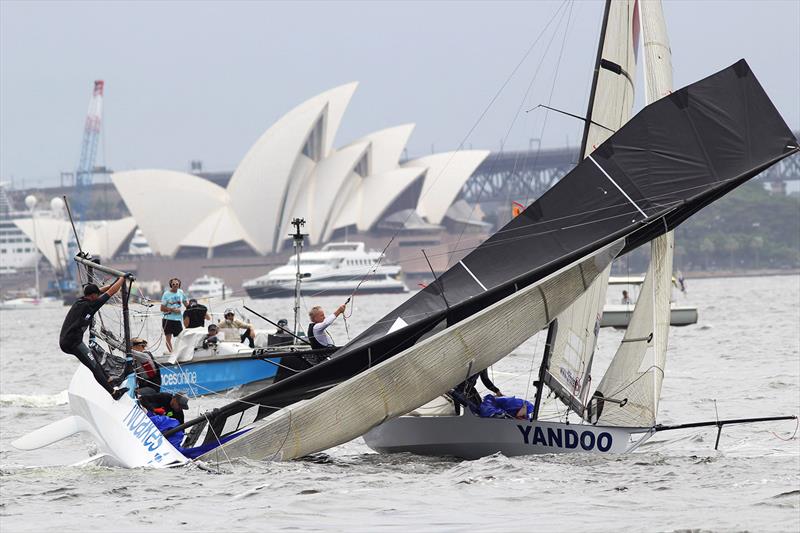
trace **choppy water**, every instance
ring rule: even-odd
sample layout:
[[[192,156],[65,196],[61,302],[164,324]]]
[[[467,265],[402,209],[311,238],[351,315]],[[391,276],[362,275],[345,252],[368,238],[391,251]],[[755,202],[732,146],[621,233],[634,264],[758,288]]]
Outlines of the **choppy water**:
[[[51,529],[69,531],[153,530],[238,531],[301,529],[371,530],[516,531],[723,530],[800,531],[800,439],[788,439],[797,426],[792,422],[726,427],[718,453],[713,450],[715,429],[661,433],[630,456],[552,455],[509,458],[498,455],[475,461],[376,455],[358,439],[328,451],[327,460],[280,463],[241,461],[223,465],[217,473],[193,467],[157,471],[63,466],[87,457],[89,441],[80,435],[31,453],[13,449],[9,443],[21,434],[68,415],[65,390],[77,361],[58,351],[57,336],[64,310],[0,312],[0,530],[4,532]],[[800,413],[800,276],[691,280],[689,301],[700,306],[700,324],[672,330],[660,415],[662,424],[714,419],[714,399],[722,418]],[[545,341],[540,334],[494,367],[494,379],[504,392],[524,395]],[[403,296],[359,297],[349,325],[353,335],[401,301]],[[594,372],[599,378],[622,334],[605,329],[602,335]],[[288,315],[289,301],[259,301],[252,304],[273,317]],[[211,398],[192,401],[191,415],[225,399]],[[347,338],[341,323],[333,335],[340,344]],[[320,298],[318,303],[334,308],[337,299]],[[152,337],[156,329],[151,323],[141,332]]]

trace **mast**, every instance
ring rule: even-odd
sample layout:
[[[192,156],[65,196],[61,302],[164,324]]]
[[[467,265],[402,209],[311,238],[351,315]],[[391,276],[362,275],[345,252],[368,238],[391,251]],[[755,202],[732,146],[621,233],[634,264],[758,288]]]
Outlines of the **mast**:
[[[591,123],[599,77],[603,52],[612,0],[606,0],[604,10],[604,14],[598,44],[592,84],[585,117],[586,120],[581,142],[580,151],[581,157],[586,157],[587,153],[586,150]]]
[[[550,359],[550,355],[552,351],[552,346],[553,340],[557,332],[558,323],[557,318],[550,323],[548,330],[542,361],[539,371],[538,380],[538,384],[534,404],[533,419],[537,420],[539,415],[541,399],[543,392],[545,375]]]
[[[297,336],[299,333],[298,328],[301,291],[301,286],[302,274],[300,269],[301,261],[301,255],[304,239],[308,234],[301,233],[301,226],[304,226],[306,222],[303,218],[295,218],[290,222],[295,228],[295,233],[289,235],[293,238],[294,249],[296,264],[296,275],[294,297],[294,324],[293,331],[294,333],[293,344],[297,344]]]

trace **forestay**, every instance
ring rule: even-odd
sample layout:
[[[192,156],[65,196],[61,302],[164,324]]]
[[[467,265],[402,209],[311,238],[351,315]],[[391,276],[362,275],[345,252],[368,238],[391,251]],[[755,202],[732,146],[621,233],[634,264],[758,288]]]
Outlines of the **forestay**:
[[[638,299],[624,337],[607,371],[597,389],[597,403],[593,403],[590,418],[594,421],[599,415],[599,423],[605,425],[644,427],[655,424],[662,383],[665,369],[670,320],[670,300],[674,239],[673,231],[652,240],[650,264]],[[646,93],[647,102],[651,103],[672,92],[672,75],[671,56],[665,22],[660,1],[644,2],[642,7],[644,38]],[[628,401],[619,407],[602,403],[602,397]]]
[[[585,157],[628,121],[633,109],[635,89],[634,83],[640,28],[638,0],[607,1],[598,50],[593,83],[586,117],[587,119],[580,153]],[[592,283],[589,289],[556,319],[557,326],[551,325],[555,332],[542,375],[543,382],[553,391],[556,396],[582,417],[589,390],[592,362],[596,345],[602,310],[605,302],[610,266]]]

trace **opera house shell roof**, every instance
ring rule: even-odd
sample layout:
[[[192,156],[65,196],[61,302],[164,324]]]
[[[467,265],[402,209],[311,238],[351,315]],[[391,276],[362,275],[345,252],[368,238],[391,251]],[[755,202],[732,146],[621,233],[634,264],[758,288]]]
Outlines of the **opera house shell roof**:
[[[288,237],[292,217],[305,217],[311,244],[329,241],[337,230],[347,228],[368,231],[383,217],[408,206],[398,207],[397,201],[412,202],[418,214],[432,224],[439,224],[465,182],[490,152],[474,150],[435,154],[401,163],[400,157],[414,128],[413,124],[400,125],[371,133],[346,145],[334,149],[334,138],[358,83],[350,83],[329,90],[302,103],[284,115],[259,138],[242,159],[225,188],[195,175],[167,170],[135,170],[113,173],[112,180],[155,253],[174,255],[183,247],[206,249],[210,255],[218,247],[244,243],[260,254],[280,251]]]

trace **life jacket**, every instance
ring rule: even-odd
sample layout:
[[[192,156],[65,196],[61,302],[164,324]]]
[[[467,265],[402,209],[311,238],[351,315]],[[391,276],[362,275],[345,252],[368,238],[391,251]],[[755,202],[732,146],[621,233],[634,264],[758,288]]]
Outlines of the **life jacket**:
[[[312,349],[323,349],[328,347],[319,342],[316,338],[313,330],[316,323],[310,323],[307,330],[307,337]]]

